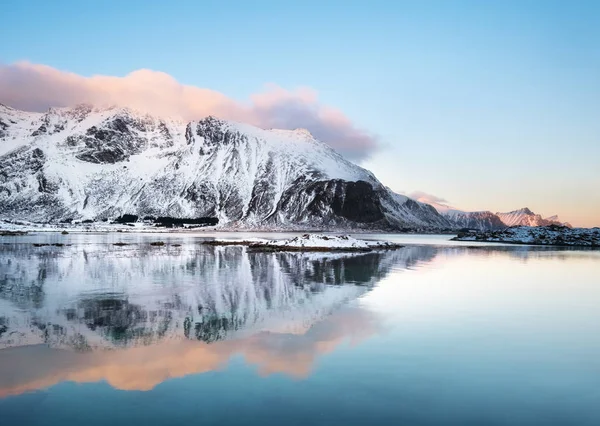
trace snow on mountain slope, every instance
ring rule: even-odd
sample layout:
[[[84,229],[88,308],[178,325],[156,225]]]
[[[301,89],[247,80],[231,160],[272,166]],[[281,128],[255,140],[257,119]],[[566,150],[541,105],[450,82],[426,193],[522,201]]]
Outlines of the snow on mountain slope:
[[[13,109],[0,103],[0,156],[27,143],[32,132],[31,127],[32,121],[38,120],[43,114],[25,112]]]
[[[571,225],[560,222],[556,215],[544,219],[541,215],[533,213],[528,207],[506,213],[495,213],[502,221],[505,225],[510,227],[515,226],[531,226],[533,227],[555,225],[565,225],[569,226]]]
[[[497,215],[489,211],[465,212],[457,210],[448,210],[442,214],[458,228],[464,228],[482,230],[492,230],[505,228],[504,224]]]
[[[451,224],[431,206],[394,193],[383,185],[368,171],[346,160],[325,144],[315,139],[305,130],[264,130],[249,125],[210,118],[188,123],[146,115],[124,108],[98,108],[82,105],[74,108],[52,108],[44,114],[22,112],[2,105],[0,115],[0,218],[27,220],[34,222],[56,222],[71,219],[107,220],[127,214],[158,217],[191,218],[209,217],[218,219],[220,224],[232,227],[258,227],[271,228],[312,227],[321,228],[338,227],[380,229],[419,228],[446,228]]]
[[[570,223],[561,221],[558,215],[555,215],[545,218],[545,221],[549,222],[549,224],[552,224],[565,226],[569,228],[573,228],[573,227]]]

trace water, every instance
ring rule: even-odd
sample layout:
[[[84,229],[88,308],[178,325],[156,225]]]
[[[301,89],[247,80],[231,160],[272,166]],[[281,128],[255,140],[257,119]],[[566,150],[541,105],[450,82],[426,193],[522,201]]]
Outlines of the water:
[[[467,246],[448,242],[449,236],[375,236],[411,244],[402,250],[380,253],[352,254],[249,253],[244,247],[206,247],[199,243],[210,234],[48,234],[0,238],[0,417],[2,425],[260,424],[265,425],[600,425],[600,252],[491,245]],[[60,243],[68,245],[33,247],[33,243]],[[159,248],[148,243],[160,240],[167,244]]]

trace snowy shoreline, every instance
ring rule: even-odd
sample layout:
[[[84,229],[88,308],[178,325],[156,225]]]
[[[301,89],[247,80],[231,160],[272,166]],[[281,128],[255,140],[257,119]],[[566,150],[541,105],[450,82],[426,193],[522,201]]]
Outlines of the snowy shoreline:
[[[492,242],[530,245],[584,247],[600,248],[600,228],[571,228],[564,226],[551,225],[542,227],[529,227],[525,226],[513,227],[498,231],[470,231],[458,234],[452,241],[463,241]]]
[[[222,246],[246,246],[250,249],[257,251],[326,251],[369,252],[375,250],[389,250],[401,248],[401,245],[382,241],[369,241],[356,239],[347,235],[337,236],[331,236],[319,234],[303,234],[303,235],[288,239],[279,240],[257,239],[233,240],[217,239],[204,242],[205,245]]]
[[[220,225],[216,226],[182,226],[166,227],[143,223],[127,224],[104,222],[80,223],[57,223],[47,224],[19,221],[6,221],[0,220],[0,233],[19,232],[29,233],[42,232],[58,232],[67,231],[71,233],[112,233],[116,232],[131,233],[220,233],[263,233],[267,232],[288,233],[301,233],[340,234],[344,233],[361,234],[379,233],[384,234],[433,234],[456,235],[457,230],[424,229],[390,230],[380,229],[336,227],[328,228],[312,228],[288,226],[282,227],[233,227]]]

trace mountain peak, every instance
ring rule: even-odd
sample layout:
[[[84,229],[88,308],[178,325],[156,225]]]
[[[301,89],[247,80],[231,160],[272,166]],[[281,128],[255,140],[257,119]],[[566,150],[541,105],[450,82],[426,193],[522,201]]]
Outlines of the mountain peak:
[[[308,129],[304,128],[297,128],[293,130],[293,132],[299,135],[306,136],[314,139],[314,137],[312,134]]]
[[[534,215],[536,214],[527,207],[525,207],[507,212],[496,212],[497,215],[524,215],[531,216],[529,215]]]
[[[497,213],[497,214],[506,226],[545,226],[553,224],[563,225],[558,219],[557,215],[546,218],[542,218],[542,216],[531,211],[528,207],[506,213]]]
[[[197,121],[200,123],[207,125],[214,125],[212,126],[222,125],[226,123],[226,121],[218,118],[218,117],[211,115],[209,115]]]
[[[524,208],[519,209],[515,211],[514,212],[514,213],[518,213],[528,215],[534,215],[534,214],[528,207],[524,207]]]

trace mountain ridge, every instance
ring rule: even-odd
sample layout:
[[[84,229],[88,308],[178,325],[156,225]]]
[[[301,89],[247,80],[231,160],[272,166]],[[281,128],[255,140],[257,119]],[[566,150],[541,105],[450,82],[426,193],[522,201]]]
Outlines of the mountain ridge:
[[[443,203],[430,201],[430,203],[440,214],[448,219],[458,228],[464,228],[480,230],[497,230],[515,226],[532,226],[537,227],[541,226],[558,225],[572,227],[569,223],[561,221],[557,215],[544,218],[527,207],[504,213],[500,212],[494,213],[486,210],[476,211],[463,211]],[[417,199],[423,203],[424,196]]]

